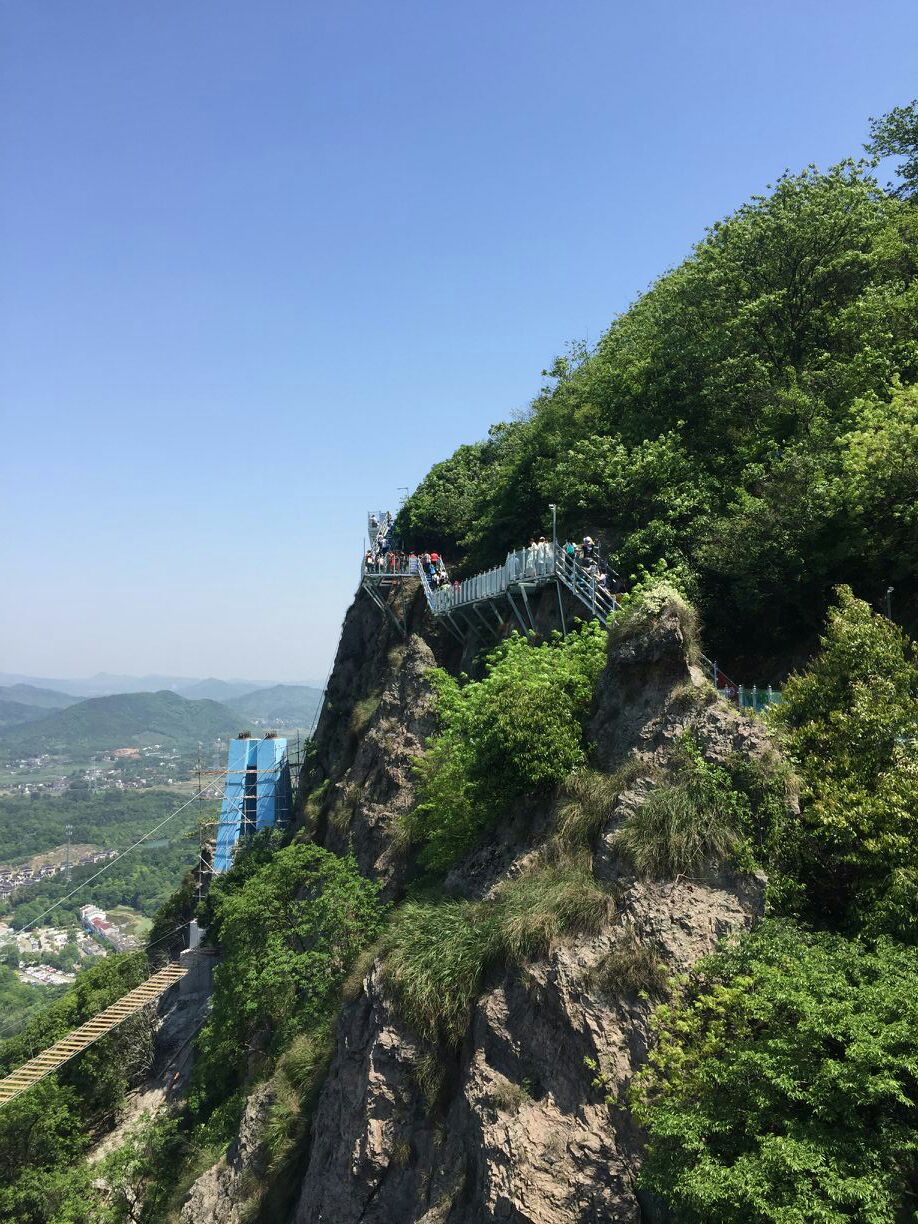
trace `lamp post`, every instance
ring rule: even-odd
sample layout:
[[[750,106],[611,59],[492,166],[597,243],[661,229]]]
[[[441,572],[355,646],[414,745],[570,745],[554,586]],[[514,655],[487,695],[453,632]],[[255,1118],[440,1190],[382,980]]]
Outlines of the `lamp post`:
[[[894,591],[894,586],[888,586],[886,592],[885,598],[886,612],[887,619],[892,619],[891,612],[891,596]]]
[[[557,505],[552,503],[548,505],[552,513],[552,535],[553,559],[557,556]]]

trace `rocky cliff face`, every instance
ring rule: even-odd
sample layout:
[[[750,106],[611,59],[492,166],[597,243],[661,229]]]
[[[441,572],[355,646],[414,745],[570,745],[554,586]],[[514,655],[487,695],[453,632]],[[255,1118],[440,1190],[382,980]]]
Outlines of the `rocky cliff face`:
[[[724,935],[751,925],[763,910],[763,880],[734,877],[712,862],[701,878],[664,883],[635,879],[615,857],[611,835],[647,790],[641,771],[664,765],[678,737],[689,728],[709,760],[722,761],[734,750],[760,756],[771,751],[762,730],[719,701],[691,663],[679,610],[669,607],[655,621],[611,646],[590,731],[597,767],[608,772],[636,759],[636,781],[622,793],[593,847],[593,872],[612,886],[616,897],[607,922],[596,934],[561,940],[545,956],[511,972],[497,969],[486,983],[461,1049],[433,1046],[408,1028],[392,1009],[378,963],[340,1016],[334,1058],[316,1110],[294,1218],[297,1224],[469,1224],[488,1220],[533,1224],[664,1219],[663,1211],[634,1188],[642,1141],[623,1103],[629,1082],[646,1054],[654,996],[613,971],[635,946],[653,949],[655,961],[671,971],[688,968]],[[397,897],[408,875],[407,859],[392,835],[396,814],[414,801],[411,765],[435,723],[427,672],[432,665],[460,666],[460,646],[429,624],[417,599],[408,609],[405,639],[363,595],[348,613],[310,768],[313,796],[303,820],[330,849],[353,848],[362,870],[384,880],[390,896]],[[531,858],[553,815],[529,807],[450,874],[446,888],[454,895],[481,898]],[[244,1124],[245,1138],[209,1177],[208,1192],[184,1220],[237,1219],[233,1188],[258,1175],[257,1096]],[[535,615],[549,624],[552,612],[546,594]]]

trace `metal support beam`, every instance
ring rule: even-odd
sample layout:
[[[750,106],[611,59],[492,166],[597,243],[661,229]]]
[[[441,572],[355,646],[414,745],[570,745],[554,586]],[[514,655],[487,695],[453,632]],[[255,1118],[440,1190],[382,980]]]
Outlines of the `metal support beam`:
[[[492,627],[480,609],[479,604],[472,604],[472,609],[481,622],[487,634],[491,634],[493,631]]]
[[[399,621],[386,601],[382,600],[374,589],[372,585],[364,581],[362,585],[376,605],[383,613],[391,621],[395,628],[403,637],[407,637],[407,630],[406,625]]]
[[[519,624],[525,636],[529,632],[509,589],[505,592]]]
[[[561,591],[561,583],[556,580],[555,584],[563,637],[566,637],[567,632],[566,627],[566,622]]]
[[[463,617],[468,627],[470,634],[473,638],[477,638],[478,634],[478,627],[468,614],[468,607],[466,606],[461,609]]]
[[[446,618],[448,621],[460,642],[464,644],[465,639],[461,629],[459,627],[453,617],[452,612],[446,612]]]
[[[535,628],[534,621],[528,599],[525,584],[520,584],[520,591],[522,595],[525,608],[531,626],[532,632],[535,632]]]

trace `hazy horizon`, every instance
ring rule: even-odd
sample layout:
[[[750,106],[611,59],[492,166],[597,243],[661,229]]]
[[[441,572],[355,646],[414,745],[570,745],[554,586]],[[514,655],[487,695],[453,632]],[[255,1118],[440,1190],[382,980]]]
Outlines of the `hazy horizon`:
[[[4,535],[0,667],[41,678],[110,674],[326,675],[357,580],[366,509],[393,507],[435,462],[527,404],[543,384],[540,372],[572,341],[593,341],[653,279],[684,258],[707,227],[790,169],[859,154],[870,118],[914,97],[918,7],[904,2],[735,5],[726,0],[620,6],[537,2],[305,6],[286,0],[68,4],[5,4],[0,45],[0,229],[6,240],[0,271],[0,392],[5,424],[0,482],[11,525]]]

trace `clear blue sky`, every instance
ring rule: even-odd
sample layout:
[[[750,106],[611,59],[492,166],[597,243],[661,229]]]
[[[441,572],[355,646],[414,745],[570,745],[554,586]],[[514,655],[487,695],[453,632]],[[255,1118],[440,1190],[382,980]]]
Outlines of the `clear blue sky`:
[[[355,585],[366,506],[391,504],[437,460],[530,400],[543,367],[574,338],[593,340],[654,277],[681,259],[705,228],[782,172],[859,153],[869,117],[918,94],[918,7],[913,0],[851,0],[522,2],[235,0],[1,0],[0,5],[0,485],[4,506],[0,670],[59,676],[100,670],[322,679]]]

